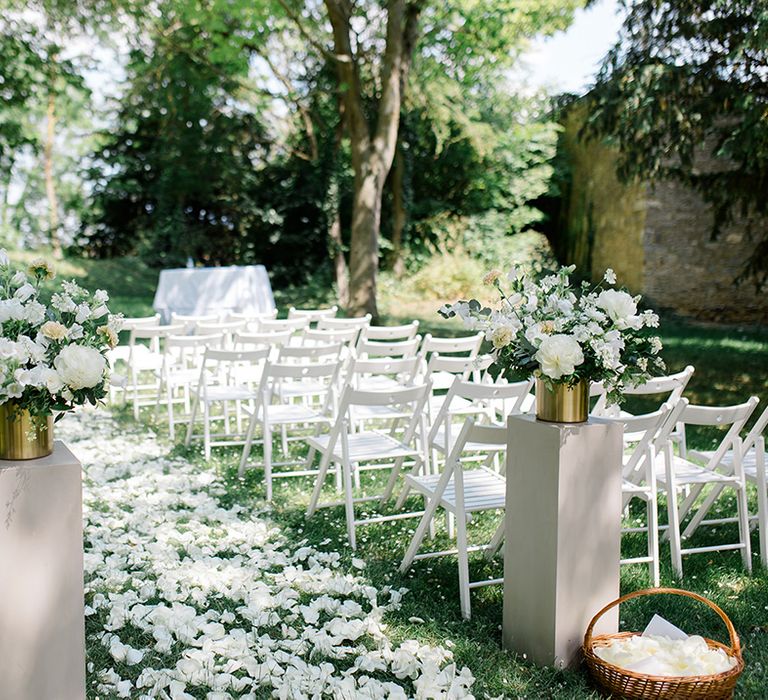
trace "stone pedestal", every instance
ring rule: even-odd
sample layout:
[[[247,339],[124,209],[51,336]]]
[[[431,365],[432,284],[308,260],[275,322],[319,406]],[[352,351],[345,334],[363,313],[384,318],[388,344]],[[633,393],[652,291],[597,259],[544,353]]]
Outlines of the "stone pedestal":
[[[81,465],[63,443],[56,442],[53,454],[45,458],[27,461],[0,461],[0,698],[11,700],[85,700],[85,644],[84,619]]]
[[[544,423],[530,416],[512,416],[508,423],[506,520],[504,561],[503,641],[505,647],[522,654],[537,664],[563,668],[577,663],[586,627],[595,613],[619,595],[622,427],[617,424],[592,419],[584,424]],[[604,616],[595,631],[599,633],[616,632],[619,612],[615,609]]]

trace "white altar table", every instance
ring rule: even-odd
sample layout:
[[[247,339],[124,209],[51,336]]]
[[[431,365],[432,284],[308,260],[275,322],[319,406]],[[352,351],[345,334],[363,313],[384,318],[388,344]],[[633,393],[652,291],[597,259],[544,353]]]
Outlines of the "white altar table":
[[[173,312],[184,315],[201,315],[231,312],[259,314],[275,310],[274,298],[266,268],[262,265],[221,267],[168,269],[161,272],[153,304],[154,309],[161,314],[163,322],[168,323]]]

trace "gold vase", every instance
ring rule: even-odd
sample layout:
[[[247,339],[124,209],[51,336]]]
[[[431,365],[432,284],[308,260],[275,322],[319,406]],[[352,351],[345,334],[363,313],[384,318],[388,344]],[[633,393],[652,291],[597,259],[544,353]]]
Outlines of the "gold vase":
[[[0,460],[29,460],[49,456],[53,451],[53,416],[32,416],[27,410],[21,409],[13,401],[0,405]]]
[[[589,410],[589,382],[583,379],[573,385],[561,384],[554,384],[554,388],[550,389],[541,379],[536,379],[536,416],[538,420],[550,422],[571,423],[579,423],[587,421]]]

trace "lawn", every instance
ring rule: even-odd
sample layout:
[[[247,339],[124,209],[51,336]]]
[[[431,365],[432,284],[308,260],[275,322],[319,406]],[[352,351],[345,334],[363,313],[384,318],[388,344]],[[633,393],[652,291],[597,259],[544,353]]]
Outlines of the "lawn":
[[[559,671],[535,668],[522,659],[501,650],[501,588],[487,587],[473,593],[473,618],[469,623],[460,620],[455,562],[450,558],[419,562],[403,577],[396,569],[416,522],[402,521],[369,527],[363,533],[357,555],[367,562],[364,574],[377,589],[386,586],[409,588],[400,608],[387,613],[388,635],[394,640],[412,638],[422,643],[441,645],[450,640],[458,667],[468,665],[477,679],[473,689],[477,697],[579,698],[596,697],[583,671]],[[686,395],[697,404],[725,404],[743,401],[752,394],[768,398],[768,329],[756,327],[722,327],[698,324],[675,318],[663,318],[661,328],[665,361],[673,372],[690,363],[697,368]],[[744,573],[738,552],[686,557],[684,587],[710,597],[729,614],[743,640],[746,671],[738,687],[737,698],[764,698],[768,693],[765,677],[768,666],[768,573],[760,567],[756,555],[754,575]],[[236,475],[237,450],[219,450],[210,466],[204,463],[200,449],[164,445],[170,457],[183,459],[219,475],[216,483],[224,487],[216,496],[225,507],[238,504],[247,510],[258,510],[278,526],[289,541],[307,540],[308,545],[320,550],[341,552],[343,565],[351,566],[352,553],[346,546],[342,509],[324,509],[309,522],[303,517],[310,483],[299,478],[278,482],[273,506],[266,507],[260,470],[250,470],[242,481]],[[62,267],[62,275],[78,278],[85,287],[105,287],[113,296],[113,309],[133,315],[149,312],[156,273],[136,261],[94,262],[71,261]],[[689,631],[724,639],[724,630],[713,614],[695,604],[667,598],[635,601],[621,611],[622,626],[630,630],[643,627],[653,612],[659,612]],[[385,321],[395,322],[416,317],[421,321],[423,330],[441,334],[460,334],[461,328],[433,313],[439,304],[398,297],[397,285],[383,285],[382,307]],[[645,566],[623,567],[621,589],[626,592],[649,585]],[[295,298],[304,304],[321,303],[316,290],[275,290],[282,311]],[[500,571],[501,561],[474,561],[472,576]],[[718,533],[700,528],[693,543],[704,544],[727,533],[731,526],[721,526]],[[667,547],[662,550],[662,585],[674,585]],[[689,445],[706,448],[715,436],[710,432],[692,434]],[[623,544],[627,553],[642,552],[645,544],[638,538],[626,538]],[[145,421],[163,440],[163,422],[154,426],[150,410]],[[480,518],[474,527],[487,533],[494,525],[487,518]],[[98,659],[104,651],[91,645],[88,652]],[[128,426],[132,421],[125,412],[118,417]],[[753,535],[753,552],[758,552],[756,531]],[[445,534],[438,532],[438,545]]]

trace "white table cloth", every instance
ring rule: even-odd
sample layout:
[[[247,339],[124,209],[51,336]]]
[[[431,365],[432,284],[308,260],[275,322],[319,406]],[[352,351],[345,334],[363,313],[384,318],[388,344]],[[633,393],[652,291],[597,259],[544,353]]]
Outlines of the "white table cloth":
[[[184,315],[202,315],[214,313],[223,314],[227,312],[252,313],[272,312],[275,308],[274,297],[265,267],[260,265],[204,268],[192,268],[170,269],[161,271],[153,305],[154,309],[161,314],[163,322],[168,323],[173,312]]]

